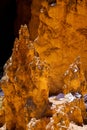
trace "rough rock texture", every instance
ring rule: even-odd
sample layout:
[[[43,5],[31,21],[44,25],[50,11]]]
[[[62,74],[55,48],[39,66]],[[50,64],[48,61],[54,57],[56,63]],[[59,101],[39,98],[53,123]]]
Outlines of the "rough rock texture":
[[[62,78],[63,73],[67,70],[68,67],[76,57],[80,56],[82,60],[83,71],[84,71],[86,75],[87,71],[87,64],[86,59],[87,55],[86,50],[87,52],[87,43],[86,45],[87,39],[87,5],[85,0],[80,1],[72,0],[60,0],[56,1],[56,4],[49,5],[46,1],[43,2],[41,11],[40,16],[40,25],[38,31],[39,34],[34,44],[36,49],[39,53],[42,59],[45,59],[50,65],[51,70],[49,77],[49,81],[50,93],[54,93],[61,92],[61,86],[63,85]]]
[[[20,130],[25,130],[27,124],[31,118],[32,117],[40,118],[45,112],[47,107],[48,101],[49,90],[47,85],[48,65],[43,61],[41,61],[39,55],[36,51],[34,47],[32,42],[30,42],[29,38],[29,34],[26,24],[24,27],[22,26],[19,32],[19,39],[16,39],[14,45],[12,56],[11,56],[6,64],[5,63],[4,70],[5,70],[4,75],[1,81],[1,85],[2,89],[4,92],[5,96],[4,100],[5,116],[6,128],[9,130],[17,129]]]
[[[87,83],[83,72],[81,63],[80,58],[79,56],[78,59],[77,57],[73,64],[70,65],[69,69],[65,72],[64,77],[64,83],[63,92],[66,93],[72,92],[73,93],[78,92],[83,95],[85,95],[87,92]]]
[[[68,130],[69,125],[71,121],[72,121],[77,124],[80,125],[84,124],[83,123],[83,121],[86,116],[86,112],[84,103],[83,99],[75,99],[71,101],[67,100],[63,102],[58,100],[56,100],[56,98],[51,97],[50,99],[49,97],[49,100],[52,104],[51,109],[53,112],[52,111],[52,116],[50,117],[45,117],[38,120],[37,120],[34,118],[32,118],[28,125],[28,130],[40,130],[38,129],[45,130],[61,130],[59,129],[64,130]]]
[[[26,25],[21,27],[19,34],[19,39],[16,39],[15,41],[12,55],[7,62],[4,67],[4,75],[0,81],[0,85],[5,94],[4,101],[3,100],[4,107],[6,128],[9,130],[25,130],[29,128],[29,130],[53,130],[51,129],[59,130],[57,129],[67,130],[71,121],[72,121],[79,125],[82,125],[84,121],[87,117],[86,110],[83,98],[76,98],[72,101],[67,101],[61,104],[55,103],[56,98],[52,103],[48,102],[49,93],[54,94],[62,92],[66,93],[71,92],[80,92],[84,97],[84,94],[87,90],[86,80],[84,74],[86,74],[86,66],[87,68],[86,59],[86,29],[85,30],[82,28],[86,28],[87,25],[86,8],[87,10],[86,1],[84,0],[80,1],[74,0],[57,0],[51,3],[50,0],[42,2],[42,7],[40,17],[40,25],[38,31],[38,37],[33,41],[35,42],[30,41],[29,34],[28,30]],[[80,64],[79,58],[72,64],[68,70],[68,73],[65,72],[74,59],[79,56],[80,56],[82,60],[82,67]],[[27,126],[28,122],[30,124]],[[83,20],[85,17],[85,21]],[[69,97],[70,99],[70,94]]]
[[[5,123],[5,112],[3,106],[3,96],[0,96],[0,127],[2,127]]]

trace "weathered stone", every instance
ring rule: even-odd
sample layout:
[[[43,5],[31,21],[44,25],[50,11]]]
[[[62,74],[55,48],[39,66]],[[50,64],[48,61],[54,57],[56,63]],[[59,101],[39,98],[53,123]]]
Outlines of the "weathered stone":
[[[56,93],[58,93],[62,91],[63,82],[62,81],[64,72],[66,71],[68,67],[76,57],[80,56],[81,57],[83,72],[84,70],[86,76],[87,65],[86,60],[86,56],[87,44],[86,46],[87,39],[86,35],[87,31],[87,6],[85,2],[85,0],[79,1],[73,0],[72,1],[68,0],[58,0],[54,6],[50,6],[45,0],[42,4],[42,7],[40,15],[40,23],[38,31],[39,34],[34,44],[36,49],[39,53],[42,59],[45,59],[50,65],[49,85],[50,91],[51,94]]]
[[[3,106],[3,96],[0,96],[0,127],[2,127],[5,123],[5,114]]]
[[[29,34],[28,30],[26,25],[21,27],[19,34],[19,39],[16,39],[15,41],[12,55],[7,62],[4,67],[4,75],[0,81],[0,85],[5,94],[4,100],[3,105],[4,103],[5,118],[6,128],[9,130],[17,129],[15,130],[26,130],[27,123],[29,123],[30,130],[38,130],[36,129],[47,130],[53,129],[57,130],[59,129],[66,130],[69,126],[70,120],[77,124],[82,125],[86,114],[85,105],[83,99],[79,98],[78,99],[74,98],[74,100],[70,102],[66,102],[61,104],[54,103],[48,104],[48,98],[49,94],[57,94],[64,91],[64,93],[73,92],[78,92],[84,95],[87,91],[86,78],[85,80],[84,71],[86,75],[86,66],[87,68],[86,59],[86,48],[87,48],[86,44],[87,40],[86,33],[87,19],[86,14],[87,8],[85,0],[78,2],[75,0],[56,0],[53,5],[50,0],[42,2],[42,8],[40,14],[40,25],[38,31],[38,37],[33,41],[35,42],[30,41]],[[63,74],[65,71],[72,62],[77,56],[80,56],[82,60],[82,67],[78,59],[70,67],[67,73],[65,73],[65,78]],[[35,121],[35,124],[32,124],[32,121]],[[73,19],[75,20],[73,25]],[[56,99],[57,101],[57,96]]]
[[[49,117],[47,117],[41,118],[37,120],[34,118],[31,119],[28,125],[28,130],[38,130],[36,129],[40,130],[38,129],[45,130],[61,130],[59,129],[63,130],[67,130],[71,121],[75,123],[76,124],[81,126],[83,123],[86,116],[85,104],[84,103],[83,99],[74,99],[74,100],[70,102],[69,100],[65,101],[66,102],[59,101],[55,99],[53,99],[53,101],[51,96],[51,100],[50,100],[52,104],[51,108],[52,112],[52,115]],[[56,104],[55,102],[56,100]]]
[[[64,85],[63,89],[64,93],[67,93],[72,92],[73,93],[78,92],[83,95],[87,93],[87,83],[83,72],[81,63],[80,58],[79,56],[74,62],[75,63],[72,63],[69,67],[69,69],[65,72],[64,77]]]
[[[35,118],[32,118],[28,125],[27,124],[27,129],[30,130],[45,130],[46,129],[46,125],[49,123],[49,118],[44,118],[36,120]]]
[[[1,81],[1,85],[3,92],[4,90],[5,97],[4,101],[5,115],[5,120],[7,129],[11,130],[16,129],[26,129],[26,126],[29,121],[32,117],[39,118],[43,115],[47,108],[48,102],[49,89],[47,85],[48,67],[47,63],[41,60],[38,53],[36,51],[32,42],[30,42],[29,38],[29,34],[26,24],[25,26],[21,26],[21,28],[19,32],[19,39],[16,39],[15,41],[12,55],[7,62],[4,67],[5,73]]]
[[[35,37],[36,38],[35,43],[35,47],[36,49],[39,53],[42,59],[44,59],[50,64],[51,72],[49,76],[49,83],[50,93],[52,94],[61,92],[63,84],[62,80],[64,72],[66,71],[68,67],[76,57],[80,56],[82,61],[83,70],[85,74],[87,80],[86,71],[87,66],[86,59],[86,52],[87,48],[86,44],[87,40],[87,3],[85,0],[79,1],[81,0],[76,1],[76,0],[50,0],[41,0],[34,1],[36,0],[31,0],[27,2],[26,0],[22,2],[19,0],[17,0],[18,10],[17,12],[19,13],[18,16],[21,23],[22,24],[26,23],[29,27],[30,35],[30,37],[33,41]],[[14,24],[18,26],[20,25],[18,24]],[[30,13],[31,15],[31,21],[30,18]],[[40,20],[39,17],[39,13],[40,15]],[[29,18],[30,22],[28,20]],[[39,30],[38,28],[39,25]],[[17,27],[16,28],[18,31]]]

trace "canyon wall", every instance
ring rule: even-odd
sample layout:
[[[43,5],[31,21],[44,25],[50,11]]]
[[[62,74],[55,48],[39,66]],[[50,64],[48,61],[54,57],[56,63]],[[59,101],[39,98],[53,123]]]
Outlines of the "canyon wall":
[[[87,12],[87,4],[85,0],[79,1],[69,0],[60,0],[56,1],[56,4],[51,4],[49,5],[45,0],[42,5],[43,6],[40,13],[40,23],[38,31],[38,36],[34,43],[36,49],[39,53],[42,59],[45,59],[46,61],[50,66],[49,82],[48,84],[51,91],[50,93],[53,93],[62,91],[62,87],[61,86],[63,85],[62,78],[63,80],[63,75],[65,71],[76,57],[80,56],[81,58],[82,65],[85,73],[86,79],[87,77],[86,75],[87,71],[87,64],[86,60],[87,54]]]
[[[27,1],[23,1],[17,0],[17,17],[15,23],[15,35],[20,27],[20,24],[27,24],[29,29],[30,35],[30,39],[35,39],[34,44],[36,49],[43,60],[45,59],[46,61],[50,66],[49,83],[48,83],[51,93],[62,91],[62,87],[61,86],[63,85],[62,78],[63,80],[63,75],[68,68],[71,63],[73,62],[76,57],[80,56],[82,64],[86,79],[87,79],[87,64],[86,60],[87,50],[86,44],[87,40],[87,2],[84,0],[77,0],[79,1],[73,0],[53,0],[31,1],[32,0]],[[40,16],[39,18],[39,14],[40,12]],[[42,4],[40,3],[43,2]]]
[[[3,102],[5,118],[6,128],[10,130],[17,129],[21,129],[26,130],[27,123],[29,123],[29,129],[32,130],[33,127],[32,120],[36,129],[42,128],[44,123],[44,127],[49,130],[53,127],[57,130],[61,128],[64,124],[66,130],[69,126],[70,121],[73,121],[80,125],[82,125],[87,116],[85,104],[83,96],[87,90],[87,83],[85,77],[87,78],[87,64],[86,59],[87,53],[87,44],[86,46],[87,38],[87,4],[85,0],[81,1],[73,0],[61,0],[51,1],[47,1],[43,1],[41,5],[42,7],[40,11],[40,24],[38,30],[38,34],[37,38],[33,41],[31,41],[30,35],[26,25],[21,27],[19,31],[19,38],[15,40],[14,45],[13,51],[12,55],[6,63],[4,67],[4,75],[0,81],[0,85],[5,95]],[[49,95],[57,94],[63,91],[63,95],[70,92],[74,92],[74,94],[78,93],[81,97],[73,97],[72,93],[69,97],[72,96],[74,99],[71,101],[67,101],[63,105],[54,104],[57,100],[58,96],[55,96],[53,103],[51,98],[49,98]],[[61,121],[63,116],[64,118],[63,122]],[[76,113],[80,117],[76,116]],[[33,31],[31,31],[34,36]]]
[[[73,62],[76,57],[80,56],[81,58],[82,63],[84,71],[87,80],[87,69],[86,71],[87,65],[86,59],[87,51],[86,47],[87,37],[87,2],[84,0],[77,0],[79,1],[73,0],[46,0],[41,0],[34,1],[36,0],[23,1],[17,0],[17,17],[15,23],[15,34],[17,34],[21,24],[27,24],[29,29],[30,37],[31,41],[32,40],[36,39],[34,44],[41,57],[47,61],[50,66],[51,70],[49,77],[49,87],[52,88],[55,92],[62,91],[61,87],[63,84],[62,80],[64,72],[68,69],[69,65]],[[56,87],[57,88],[59,89],[57,91]],[[54,86],[55,86],[55,90],[54,90]],[[43,4],[40,3],[44,2],[43,3]]]

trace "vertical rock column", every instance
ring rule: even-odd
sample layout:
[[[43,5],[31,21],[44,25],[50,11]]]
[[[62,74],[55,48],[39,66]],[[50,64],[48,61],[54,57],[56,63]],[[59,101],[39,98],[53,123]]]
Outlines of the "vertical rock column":
[[[14,130],[12,129],[19,130],[26,130],[26,126],[30,119],[33,117],[37,118],[37,119],[44,115],[44,113],[47,107],[48,101],[49,90],[47,84],[48,68],[46,63],[40,59],[39,55],[36,51],[34,47],[32,42],[30,42],[29,37],[29,33],[26,25],[24,26],[22,26],[19,32],[19,39],[16,39],[15,41],[12,55],[7,62],[4,67],[5,74],[4,75],[0,83],[1,83],[2,90],[4,91],[5,96],[4,100],[5,118],[6,126],[8,130]]]

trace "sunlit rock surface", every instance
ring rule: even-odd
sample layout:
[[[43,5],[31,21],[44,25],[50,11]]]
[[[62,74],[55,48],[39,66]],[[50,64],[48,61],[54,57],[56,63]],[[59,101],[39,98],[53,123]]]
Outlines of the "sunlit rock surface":
[[[47,84],[48,68],[48,64],[47,66],[46,62],[40,60],[39,54],[36,51],[34,47],[32,42],[30,42],[29,38],[29,34],[26,24],[25,26],[21,26],[21,28],[19,31],[19,39],[16,39],[15,41],[12,55],[7,62],[4,67],[4,76],[2,77],[1,84],[2,90],[3,90],[5,95],[4,100],[5,117],[6,127],[9,130],[17,129],[24,130],[26,129],[26,125],[32,117],[40,118],[45,112],[47,108],[49,91]]]
[[[87,38],[86,34],[87,20],[86,14],[87,8],[87,4],[85,0],[80,1],[72,0],[55,0],[47,0],[42,3],[42,8],[40,14],[40,23],[38,31],[38,37],[34,41],[30,41],[29,33],[26,25],[21,27],[19,31],[19,39],[16,39],[15,41],[12,55],[7,62],[4,67],[4,75],[0,81],[0,85],[5,95],[4,97],[1,111],[3,112],[1,117],[5,117],[3,121],[7,125],[3,125],[9,130],[28,130],[26,129],[33,130],[58,130],[63,129],[61,130],[66,130],[70,129],[70,123],[73,122],[78,125],[83,125],[85,121],[87,124],[87,112],[86,114],[87,106],[86,98],[87,90],[87,86],[86,79],[87,79],[86,70],[87,66],[86,62],[86,58],[87,44],[86,46]],[[81,64],[78,56],[82,57],[81,58]],[[52,97],[52,95],[53,94],[56,96]]]
[[[77,0],[44,0],[44,2],[39,0],[31,0],[27,1],[25,0],[21,2],[20,0],[17,0],[17,5],[18,13],[17,15],[18,17],[15,22],[16,27],[17,31],[20,26],[19,24],[22,23],[22,24],[26,23],[28,25],[30,34],[30,38],[32,39],[36,38],[35,43],[35,47],[40,54],[41,58],[45,59],[50,65],[51,67],[51,73],[49,77],[49,84],[51,93],[62,92],[61,87],[63,84],[61,79],[63,74],[67,69],[68,67],[76,57],[80,56],[82,61],[83,70],[85,74],[87,80],[86,72],[87,74],[87,69],[86,71],[87,65],[86,60],[87,52],[86,54],[87,48],[87,44],[86,46],[87,38],[87,4],[86,0],[81,0],[83,1]],[[39,19],[39,15],[40,13],[40,17]],[[43,2],[43,4],[40,3]],[[17,27],[18,24],[19,27]],[[35,37],[38,36],[38,38]],[[39,30],[38,28],[39,25]]]
[[[69,68],[64,74],[64,83],[63,92],[66,93],[72,92],[73,93],[78,92],[83,95],[86,94],[87,94],[87,84],[84,74],[82,67],[81,60],[80,62],[80,57],[79,57],[75,59],[74,63],[72,63],[69,67]]]
[[[39,53],[42,59],[44,59],[50,64],[51,72],[49,76],[49,87],[51,88],[50,91],[52,93],[61,92],[62,90],[61,86],[63,85],[62,79],[63,77],[62,76],[72,62],[76,57],[80,56],[82,61],[83,70],[85,73],[86,76],[87,66],[86,58],[87,56],[86,50],[87,52],[87,9],[87,5],[85,0],[75,2],[77,1],[75,0],[57,0],[56,3],[57,4],[48,4],[48,3],[44,1],[42,5],[41,13],[40,14],[40,23],[38,31],[39,34],[36,40],[35,41],[35,47],[36,49]]]
[[[0,93],[0,127],[2,127],[5,123],[5,112],[3,106],[3,95],[1,91]]]
[[[52,103],[51,108],[52,112],[52,116],[50,117],[45,117],[38,120],[37,120],[34,118],[32,118],[28,125],[27,124],[28,130],[40,130],[38,129],[45,130],[51,130],[53,129],[58,130],[62,129],[60,130],[68,130],[70,126],[69,126],[71,121],[72,122],[73,122],[78,125],[82,126],[85,118],[86,117],[86,113],[85,106],[83,99],[77,98],[76,98],[70,93],[66,95],[65,95],[63,99],[61,97],[60,101],[59,98],[57,101],[56,96],[52,97],[49,98],[49,102]]]

